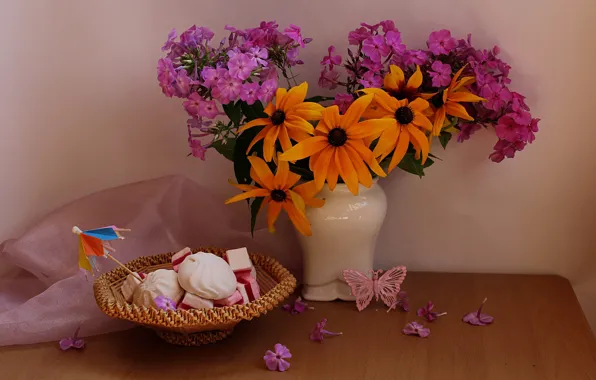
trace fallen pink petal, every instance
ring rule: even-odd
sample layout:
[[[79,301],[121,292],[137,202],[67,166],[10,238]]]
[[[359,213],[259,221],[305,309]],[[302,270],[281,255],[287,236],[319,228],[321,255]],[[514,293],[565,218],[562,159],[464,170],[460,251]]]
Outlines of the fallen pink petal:
[[[472,325],[479,326],[484,326],[493,323],[494,319],[493,317],[489,315],[482,312],[483,307],[487,300],[487,298],[485,298],[480,306],[477,310],[464,315],[463,321]]]
[[[325,337],[327,336],[329,337],[341,335],[344,333],[340,332],[333,332],[326,330],[325,331],[326,322],[327,324],[327,320],[325,317],[324,319],[317,323],[315,327],[311,333],[310,334],[310,338],[312,341],[316,341],[320,343],[322,343]]]
[[[265,364],[268,369],[272,371],[277,371],[284,372],[290,367],[290,363],[286,359],[291,359],[292,355],[289,349],[285,346],[277,342],[274,347],[274,351],[267,350],[264,357]]]
[[[398,294],[398,298],[394,306],[392,307],[394,308],[398,307],[404,311],[409,311],[409,298],[406,292],[407,291],[400,291]]]
[[[174,301],[164,296],[156,296],[154,300],[157,307],[158,308],[165,311],[172,310],[176,310],[177,305]]]
[[[440,313],[434,312],[432,311],[434,307],[434,304],[430,300],[425,307],[422,307],[417,310],[417,314],[418,316],[423,318],[430,322],[434,321],[435,320],[439,317],[448,314],[445,312]]]
[[[409,335],[413,335],[418,336],[424,338],[428,337],[430,334],[430,329],[425,327],[421,324],[417,322],[411,322],[406,325],[402,331],[404,334]]]
[[[73,337],[64,338],[59,341],[59,345],[61,349],[61,350],[65,351],[70,349],[71,348],[80,349],[84,347],[85,346],[85,342],[82,338],[78,338],[78,336],[80,329],[80,325],[76,330],[73,336]]]
[[[301,297],[299,297],[294,301],[293,305],[287,304],[283,305],[282,308],[285,311],[289,312],[293,315],[300,314],[307,310],[307,309],[312,310],[314,310],[314,307],[308,306],[308,303],[304,302]]]

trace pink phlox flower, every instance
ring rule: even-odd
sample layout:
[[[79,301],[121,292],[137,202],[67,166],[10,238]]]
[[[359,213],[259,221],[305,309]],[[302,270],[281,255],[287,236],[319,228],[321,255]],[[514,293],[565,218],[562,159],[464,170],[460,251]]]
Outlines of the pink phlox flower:
[[[392,48],[394,54],[403,54],[406,49],[406,45],[402,43],[401,34],[397,29],[393,29],[386,32],[385,36],[387,45]]]
[[[429,37],[427,44],[428,48],[434,55],[447,54],[457,46],[457,42],[451,35],[450,31],[445,29],[440,30],[432,32]]]
[[[424,328],[424,326],[417,322],[410,322],[403,328],[402,332],[407,335],[415,335],[424,338],[428,337],[430,334],[430,329],[428,328]]]
[[[162,47],[161,50],[164,51],[168,50],[175,44],[175,40],[177,36],[177,32],[175,28],[173,28],[169,33],[166,41]]]
[[[158,308],[165,311],[172,310],[176,310],[177,305],[174,301],[164,296],[158,296],[154,298],[154,301],[157,307]]]
[[[430,322],[434,321],[435,320],[440,316],[446,315],[448,313],[444,312],[441,313],[433,312],[434,304],[431,302],[433,301],[428,301],[427,305],[424,307],[422,307],[417,310],[417,314],[418,316],[423,318]]]
[[[308,306],[308,303],[304,302],[301,297],[297,297],[294,302],[293,305],[287,304],[283,305],[282,308],[285,311],[289,312],[293,315],[301,314],[302,313],[308,309],[313,310],[314,310],[314,307]]]
[[[285,359],[291,359],[292,355],[289,349],[285,346],[277,342],[274,347],[274,352],[270,350],[267,350],[263,358],[265,362],[266,367],[271,371],[277,371],[284,372],[290,367],[290,363]]]
[[[463,317],[463,321],[472,325],[480,326],[484,326],[493,323],[494,318],[488,314],[482,313],[482,309],[488,298],[485,298],[479,308],[475,311],[471,312],[467,314]]]
[[[451,81],[451,76],[452,70],[450,65],[441,62],[437,60],[431,64],[431,69],[428,73],[432,79],[432,86],[437,87],[441,87],[449,85]]]
[[[386,43],[384,37],[380,35],[376,35],[368,38],[363,42],[362,52],[367,56],[374,62],[381,62],[382,58],[386,56],[390,53],[390,48]]]
[[[323,88],[333,89],[337,87],[339,76],[340,74],[335,69],[331,70],[328,70],[327,67],[324,67],[320,75],[318,82],[319,86]]]
[[[395,306],[400,308],[404,311],[409,311],[409,298],[407,294],[407,292],[402,290],[398,294],[398,298],[397,298]]]
[[[480,91],[480,96],[486,99],[486,101],[482,103],[485,108],[497,111],[501,110],[504,107],[512,100],[512,95],[510,91],[504,86],[496,82],[494,82],[483,85]]]
[[[361,84],[366,88],[377,88],[382,87],[383,83],[383,79],[380,75],[376,75],[374,71],[369,71],[364,74],[362,78],[359,82]]]
[[[240,94],[240,99],[244,101],[248,104],[250,105],[254,104],[258,97],[259,91],[259,87],[258,83],[245,83],[242,87]]]
[[[305,47],[305,43],[302,37],[301,30],[301,28],[293,24],[290,24],[288,28],[284,29],[284,34],[293,40],[300,45],[300,47],[304,48]]]
[[[473,123],[460,123],[459,127],[460,129],[458,136],[457,141],[461,143],[469,139],[473,133],[480,129],[481,129],[481,125]]]
[[[506,140],[510,142],[514,142],[518,140],[520,136],[525,130],[524,126],[517,124],[513,118],[507,115],[499,118],[498,123],[495,127],[496,135],[501,139]]]
[[[60,349],[64,351],[68,350],[71,348],[80,349],[84,348],[85,344],[85,341],[81,338],[78,337],[78,336],[80,329],[80,325],[75,331],[73,337],[69,337],[61,339],[59,342]]]
[[[353,95],[346,93],[338,93],[337,95],[336,93],[333,103],[333,105],[337,105],[341,114],[344,114],[347,110],[354,100],[354,99]]]
[[[325,330],[326,322],[327,324],[327,319],[325,318],[318,322],[313,330],[310,334],[310,338],[312,341],[316,341],[320,343],[322,343],[326,335],[327,336],[336,336],[344,334],[342,332],[338,332],[338,333]]]
[[[277,83],[278,85],[277,79],[268,79],[262,83],[258,96],[258,98],[262,103],[264,105],[268,104],[274,96],[277,89]]]
[[[350,45],[358,45],[362,42],[373,35],[365,27],[361,27],[349,32],[348,39]]]
[[[245,80],[250,77],[253,69],[257,67],[256,61],[254,61],[249,57],[245,54],[235,54],[228,62],[228,67],[230,76],[237,79],[241,80]]]
[[[334,65],[340,65],[341,63],[341,56],[339,55],[333,55],[334,51],[335,53],[335,48],[332,44],[328,49],[328,55],[324,57],[322,61],[319,63],[322,65],[328,65],[330,70],[333,69]]]

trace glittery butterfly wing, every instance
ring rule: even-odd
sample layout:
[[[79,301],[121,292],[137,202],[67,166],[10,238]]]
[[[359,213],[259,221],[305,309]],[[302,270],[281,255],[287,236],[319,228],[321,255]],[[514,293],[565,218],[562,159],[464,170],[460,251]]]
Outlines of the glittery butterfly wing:
[[[374,295],[373,284],[373,280],[367,277],[363,274],[355,270],[347,269],[343,271],[344,278],[345,280],[352,290],[352,295],[356,296],[356,302],[358,310],[361,311],[366,308],[372,299]]]
[[[378,283],[378,288],[379,294],[382,300],[386,306],[390,308],[395,307],[400,289],[400,287],[406,276],[407,271],[405,266],[398,266],[391,269],[386,272],[379,278]]]

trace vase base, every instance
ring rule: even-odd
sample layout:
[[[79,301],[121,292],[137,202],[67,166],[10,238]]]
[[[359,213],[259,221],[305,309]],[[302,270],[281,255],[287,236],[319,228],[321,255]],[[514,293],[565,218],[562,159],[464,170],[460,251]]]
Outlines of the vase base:
[[[335,300],[354,301],[355,297],[352,295],[351,290],[345,282],[339,280],[335,280],[327,284],[321,285],[303,285],[302,292],[302,298],[309,301],[331,301]]]

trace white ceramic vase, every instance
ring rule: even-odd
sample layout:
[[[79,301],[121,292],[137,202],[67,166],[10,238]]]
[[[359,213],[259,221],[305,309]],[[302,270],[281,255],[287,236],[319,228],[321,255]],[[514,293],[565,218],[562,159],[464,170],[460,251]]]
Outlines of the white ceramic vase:
[[[343,269],[355,269],[367,274],[373,269],[374,254],[377,238],[387,211],[386,194],[376,181],[370,189],[360,185],[359,195],[355,196],[349,191],[345,184],[338,184],[332,192],[326,186],[316,197],[327,199],[323,208],[307,208],[307,215],[312,227],[312,236],[299,236],[303,254],[303,264],[304,270],[302,295],[304,299],[314,301],[355,300],[343,278]]]

